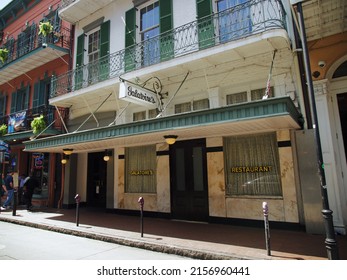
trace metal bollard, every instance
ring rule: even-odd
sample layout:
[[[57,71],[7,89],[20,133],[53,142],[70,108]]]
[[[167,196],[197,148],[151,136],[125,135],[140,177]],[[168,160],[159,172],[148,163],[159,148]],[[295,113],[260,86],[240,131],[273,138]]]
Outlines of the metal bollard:
[[[79,208],[80,198],[79,194],[77,194],[75,195],[76,207],[76,226],[79,226]]]
[[[16,216],[17,202],[18,193],[17,189],[14,189],[13,200],[13,207],[12,216]]]
[[[270,232],[269,228],[268,213],[268,206],[267,202],[263,202],[262,206],[263,208],[264,219],[265,231],[265,239],[266,243],[267,255],[269,256],[271,255],[270,246]]]
[[[140,197],[138,200],[138,202],[140,205],[141,223],[140,221],[141,225],[140,223],[141,233],[141,237],[143,237],[143,213],[144,201],[143,197]]]

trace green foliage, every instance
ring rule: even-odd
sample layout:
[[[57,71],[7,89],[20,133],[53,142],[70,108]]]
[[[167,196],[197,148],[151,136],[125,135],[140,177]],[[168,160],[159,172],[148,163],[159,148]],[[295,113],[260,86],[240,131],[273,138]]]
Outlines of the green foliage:
[[[8,53],[9,51],[5,48],[1,49],[0,50],[0,59],[2,63],[5,63],[7,61],[8,57]]]
[[[2,124],[0,127],[0,136],[2,136],[6,134],[7,132],[7,125],[6,124]]]
[[[34,118],[32,122],[31,123],[31,128],[33,129],[33,133],[36,134],[38,134],[43,131],[46,127],[46,124],[43,115],[39,115],[41,116],[39,117]]]
[[[53,32],[53,28],[52,24],[48,21],[46,22],[41,22],[39,25],[39,34],[38,32],[39,36],[41,34],[46,37],[49,34]]]

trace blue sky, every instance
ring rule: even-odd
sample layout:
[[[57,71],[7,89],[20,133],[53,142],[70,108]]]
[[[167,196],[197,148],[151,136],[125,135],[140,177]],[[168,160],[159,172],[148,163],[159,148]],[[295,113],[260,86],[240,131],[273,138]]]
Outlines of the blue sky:
[[[2,10],[2,8],[6,6],[6,5],[12,1],[13,0],[0,0],[0,10]]]

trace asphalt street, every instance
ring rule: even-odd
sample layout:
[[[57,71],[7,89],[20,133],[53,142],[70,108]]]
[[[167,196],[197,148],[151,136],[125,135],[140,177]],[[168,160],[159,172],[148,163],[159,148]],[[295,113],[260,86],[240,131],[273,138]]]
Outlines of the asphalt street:
[[[180,256],[162,253],[111,243],[80,237],[19,225],[4,222],[0,222],[0,260],[135,260],[178,260],[187,259]]]

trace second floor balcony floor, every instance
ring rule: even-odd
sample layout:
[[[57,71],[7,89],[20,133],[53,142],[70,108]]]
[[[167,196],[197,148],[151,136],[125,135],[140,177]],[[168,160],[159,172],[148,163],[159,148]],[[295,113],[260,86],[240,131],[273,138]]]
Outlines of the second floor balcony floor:
[[[103,56],[92,62],[81,65],[77,65],[74,69],[64,74],[52,78],[51,104],[69,107],[74,101],[79,102],[76,96],[81,94],[85,91],[91,91],[102,86],[101,82],[112,84],[117,83],[119,77],[135,78],[142,75],[153,76],[162,76],[169,72],[179,75],[188,71],[192,72],[196,70],[214,66],[214,70],[209,71],[209,75],[222,75],[233,70],[243,77],[241,63],[247,62],[247,67],[251,67],[251,58],[259,56],[258,63],[267,65],[256,71],[263,74],[266,66],[271,62],[272,52],[276,49],[291,49],[286,26],[286,14],[281,2],[276,0],[258,0],[256,1],[247,1],[242,4],[218,13],[214,13],[165,32],[118,51]],[[282,63],[289,64],[288,60]]]
[[[65,132],[64,124],[67,120],[68,116],[68,109],[62,108],[58,108],[53,106],[45,105],[34,107],[34,108],[23,110],[6,115],[0,117],[0,127],[3,127],[4,129],[1,133],[0,138],[8,143],[24,141],[35,136],[33,132],[33,128],[31,126],[31,122],[37,117],[43,116],[43,120],[45,125],[44,131],[42,131],[42,136],[53,135],[60,134]]]

